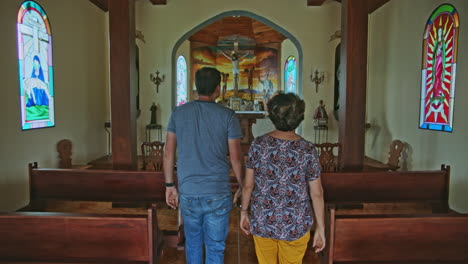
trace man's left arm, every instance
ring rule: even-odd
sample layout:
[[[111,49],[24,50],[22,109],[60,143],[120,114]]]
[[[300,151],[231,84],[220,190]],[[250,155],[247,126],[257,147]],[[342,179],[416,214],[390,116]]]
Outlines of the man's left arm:
[[[164,171],[166,186],[166,202],[170,207],[174,208],[174,209],[178,207],[178,193],[175,185],[174,184],[174,169],[175,159],[176,143],[177,145],[176,138],[176,134],[169,131],[167,133],[165,146],[163,163]],[[172,185],[173,186],[167,186]]]

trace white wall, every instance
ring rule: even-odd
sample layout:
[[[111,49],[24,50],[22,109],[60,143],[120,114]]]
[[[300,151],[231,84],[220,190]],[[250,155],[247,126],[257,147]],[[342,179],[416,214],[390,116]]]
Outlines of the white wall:
[[[2,115],[0,138],[1,153],[0,158],[0,211],[14,210],[28,202],[29,193],[27,163],[37,161],[41,167],[56,167],[58,163],[56,144],[60,139],[69,138],[73,143],[72,163],[79,164],[106,154],[107,141],[103,123],[109,117],[108,82],[106,23],[106,14],[88,1],[62,0],[36,0],[45,10],[50,19],[53,37],[53,49],[55,96],[55,107],[56,127],[25,131],[20,130],[18,64],[16,41],[16,22],[17,12],[22,1],[16,0],[0,1],[0,31],[3,37],[0,43],[0,74],[2,81],[2,92],[0,108]]]
[[[304,71],[303,76],[303,95],[307,104],[305,120],[303,124],[303,136],[308,139],[313,139],[313,129],[312,114],[320,98],[324,99],[327,106],[332,107],[333,101],[333,79],[322,85],[318,94],[315,93],[315,86],[310,83],[310,64],[319,67],[328,72],[333,72],[334,62],[334,51],[335,45],[328,42],[330,35],[340,28],[341,5],[333,1],[325,4],[321,7],[306,7],[306,1],[294,1],[272,0],[267,3],[263,1],[240,0],[236,1],[202,0],[178,0],[169,2],[165,6],[153,6],[147,1],[137,2],[136,13],[136,22],[137,28],[142,30],[148,43],[140,46],[141,57],[141,70],[142,116],[138,119],[137,129],[140,143],[144,135],[144,127],[149,121],[150,112],[146,111],[154,100],[160,107],[161,117],[158,121],[163,125],[164,132],[171,112],[172,84],[172,74],[171,55],[175,44],[183,35],[205,21],[224,12],[236,10],[241,10],[254,13],[269,20],[288,31],[295,36],[302,46]],[[155,93],[154,86],[147,77],[157,70],[166,75],[166,81],[161,85],[159,94]],[[335,138],[329,139],[336,141],[338,136],[335,132]]]
[[[399,139],[408,143],[409,149],[405,156],[406,161],[402,163],[404,169],[412,170],[427,169],[438,169],[443,163],[451,166],[450,204],[453,209],[464,212],[468,212],[468,163],[466,159],[468,155],[468,144],[466,138],[468,131],[468,123],[465,119],[465,115],[468,111],[468,105],[464,102],[468,97],[468,75],[464,74],[468,65],[468,55],[467,51],[468,37],[466,33],[468,14],[468,1],[462,1],[392,0],[371,15],[369,23],[369,70],[367,100],[367,116],[372,125],[366,135],[366,153],[381,160],[386,160],[388,156],[388,146],[393,139]],[[423,130],[418,128],[419,116],[422,56],[422,38],[426,22],[435,8],[446,2],[453,4],[460,14],[460,24],[458,48],[457,83],[454,113],[454,133]]]

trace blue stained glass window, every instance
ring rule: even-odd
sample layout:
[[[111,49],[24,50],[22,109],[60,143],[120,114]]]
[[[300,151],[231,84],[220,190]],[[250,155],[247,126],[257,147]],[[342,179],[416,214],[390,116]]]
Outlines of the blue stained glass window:
[[[55,125],[54,110],[54,91],[53,72],[52,49],[52,38],[51,29],[48,17],[43,8],[37,3],[33,1],[24,1],[17,14],[17,35],[19,75],[21,128],[24,130],[47,127],[51,127]]]
[[[178,106],[183,104],[187,102],[187,64],[185,59],[183,56],[179,56],[177,60],[177,68],[176,72],[177,76],[176,80],[177,82],[177,87],[176,105]]]
[[[297,65],[296,60],[294,56],[289,56],[286,61],[285,64],[284,74],[285,88],[285,92],[288,93],[297,93]]]

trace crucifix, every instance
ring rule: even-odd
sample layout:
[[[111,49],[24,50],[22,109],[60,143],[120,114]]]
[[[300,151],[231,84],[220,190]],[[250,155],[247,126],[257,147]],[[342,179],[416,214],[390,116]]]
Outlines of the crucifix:
[[[232,67],[234,83],[234,97],[238,97],[238,93],[239,75],[240,74],[239,63],[240,59],[250,54],[251,53],[247,52],[241,56],[240,56],[238,48],[239,44],[238,40],[236,39],[233,44],[233,50],[232,50],[230,55],[225,52],[225,51],[221,50],[222,54],[232,62]]]
[[[150,80],[154,83],[156,84],[156,92],[159,93],[159,85],[165,80],[165,76],[163,73],[162,77],[163,78],[159,77],[160,72],[158,71],[156,71],[156,76],[155,76],[152,74],[150,74]]]

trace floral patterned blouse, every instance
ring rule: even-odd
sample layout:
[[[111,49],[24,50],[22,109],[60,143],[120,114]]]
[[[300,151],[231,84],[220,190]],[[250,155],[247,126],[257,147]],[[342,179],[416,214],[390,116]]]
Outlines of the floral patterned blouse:
[[[254,170],[255,183],[251,198],[251,210],[250,217],[252,234],[257,236],[288,241],[296,240],[306,234],[313,225],[313,216],[309,193],[308,181],[313,181],[319,177],[321,170],[318,155],[312,143],[304,139],[294,140],[285,140],[272,137],[267,134],[256,138],[250,148],[246,167]]]

